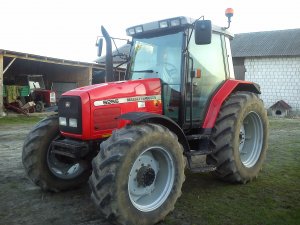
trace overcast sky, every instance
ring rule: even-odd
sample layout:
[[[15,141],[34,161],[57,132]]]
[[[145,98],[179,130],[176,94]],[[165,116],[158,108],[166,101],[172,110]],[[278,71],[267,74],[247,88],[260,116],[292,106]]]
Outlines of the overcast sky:
[[[125,29],[128,27],[151,21],[158,20],[176,16],[186,16],[194,18],[199,18],[202,14],[207,19],[211,19],[215,25],[226,26],[226,18],[223,13],[228,6],[234,8],[235,14],[232,19],[231,32],[236,33],[240,33],[273,30],[300,28],[300,24],[299,1],[293,0],[276,1],[264,0],[185,0],[182,1],[178,0],[127,0],[87,0],[83,1],[53,0],[0,0],[1,29],[0,32],[0,49],[4,49],[60,58],[67,59],[85,61],[93,61],[96,57],[96,50],[95,43],[97,35],[101,35],[100,30],[101,25],[105,26],[111,36],[126,38]]]

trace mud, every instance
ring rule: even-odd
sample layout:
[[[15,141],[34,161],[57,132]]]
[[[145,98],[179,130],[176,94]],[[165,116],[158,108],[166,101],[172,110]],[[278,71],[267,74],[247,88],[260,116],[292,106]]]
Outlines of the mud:
[[[59,225],[67,225],[71,224],[84,225],[105,225],[109,224],[99,214],[90,199],[90,192],[87,184],[78,189],[66,192],[58,193],[43,192],[29,181],[25,174],[22,163],[21,155],[23,142],[32,125],[15,125],[11,126],[1,126],[0,129],[0,213],[0,224],[5,225],[18,224],[29,224],[33,225],[38,224],[48,225],[52,224]]]

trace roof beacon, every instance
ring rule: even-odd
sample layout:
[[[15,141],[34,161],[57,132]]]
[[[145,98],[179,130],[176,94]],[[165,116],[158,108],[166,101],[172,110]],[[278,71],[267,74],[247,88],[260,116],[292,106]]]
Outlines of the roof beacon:
[[[232,8],[228,8],[225,10],[225,14],[228,19],[228,26],[223,28],[225,30],[229,28],[230,27],[231,19],[232,15],[233,17],[234,11]]]

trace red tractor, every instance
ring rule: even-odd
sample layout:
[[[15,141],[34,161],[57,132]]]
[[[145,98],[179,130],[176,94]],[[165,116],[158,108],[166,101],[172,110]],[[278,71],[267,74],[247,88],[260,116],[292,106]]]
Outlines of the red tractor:
[[[19,85],[24,89],[22,96],[21,95],[21,100],[23,104],[34,101],[35,105],[35,111],[40,112],[44,111],[45,106],[46,107],[50,107],[56,105],[56,96],[55,92],[50,90],[46,89],[43,77],[43,75],[20,75],[17,80],[18,80]]]
[[[267,115],[262,101],[259,97],[260,92],[258,84],[234,79],[229,40],[233,36],[224,28],[212,26],[210,21],[203,18],[196,20],[184,17],[176,17],[127,28],[127,34],[132,37],[130,56],[128,60],[127,79],[123,81],[113,82],[113,74],[111,40],[106,30],[102,27],[102,32],[106,42],[106,83],[78,88],[64,93],[58,102],[58,115],[48,117],[37,124],[28,135],[24,143],[22,159],[26,172],[31,180],[43,190],[58,191],[74,188],[89,180],[92,193],[91,198],[106,217],[119,224],[153,224],[163,219],[172,210],[181,193],[182,185],[185,179],[184,172],[186,168],[194,172],[212,172],[220,179],[234,183],[246,183],[256,178],[262,167],[267,152],[268,122]],[[195,161],[197,156],[204,156],[206,160]]]

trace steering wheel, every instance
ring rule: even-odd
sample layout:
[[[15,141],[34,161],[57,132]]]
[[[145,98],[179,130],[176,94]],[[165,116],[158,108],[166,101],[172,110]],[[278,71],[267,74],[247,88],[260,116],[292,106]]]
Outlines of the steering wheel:
[[[167,80],[173,82],[175,80],[177,80],[178,72],[178,70],[176,66],[170,63],[166,62],[165,63],[164,61],[163,66],[166,72],[168,77],[167,76]]]

